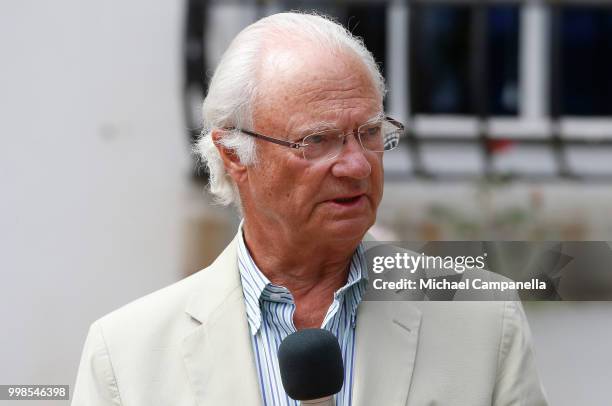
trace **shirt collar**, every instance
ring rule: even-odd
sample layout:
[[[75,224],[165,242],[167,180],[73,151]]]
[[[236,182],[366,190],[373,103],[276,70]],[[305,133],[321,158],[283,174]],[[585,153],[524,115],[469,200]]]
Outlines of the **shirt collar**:
[[[262,319],[261,300],[289,303],[293,303],[293,299],[290,293],[286,288],[272,284],[266,276],[259,270],[252,257],[245,242],[242,230],[243,221],[239,224],[238,251],[238,266],[246,303],[247,318],[251,333],[255,336],[261,327]],[[357,308],[361,301],[367,282],[367,272],[363,245],[359,244],[351,260],[347,283],[335,292],[334,299],[340,301],[345,300],[348,295],[352,298],[349,304],[350,319],[353,327],[355,326]],[[347,292],[354,292],[351,296]]]
[[[263,273],[258,268],[251,256],[245,243],[242,232],[242,221],[239,228],[238,255],[238,265],[245,301],[248,322],[252,334],[255,335],[260,328],[262,319],[261,314],[260,299],[265,288],[271,283]]]

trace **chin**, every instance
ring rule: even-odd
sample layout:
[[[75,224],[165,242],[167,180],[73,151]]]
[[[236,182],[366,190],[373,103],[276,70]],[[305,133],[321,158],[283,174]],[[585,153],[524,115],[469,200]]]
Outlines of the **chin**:
[[[374,223],[375,219],[368,217],[366,218],[357,218],[335,219],[330,221],[321,231],[321,237],[327,237],[334,240],[340,240],[361,241],[365,234]]]

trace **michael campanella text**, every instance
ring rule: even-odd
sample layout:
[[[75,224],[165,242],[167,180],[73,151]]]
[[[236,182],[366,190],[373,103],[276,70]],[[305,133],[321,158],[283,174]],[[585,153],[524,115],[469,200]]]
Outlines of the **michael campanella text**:
[[[403,278],[396,281],[384,281],[381,279],[373,279],[373,286],[375,290],[412,290],[416,289],[427,290],[445,290],[449,289],[456,290],[466,290],[470,289],[481,290],[496,290],[500,291],[513,290],[545,290],[547,287],[545,282],[538,279],[534,278],[529,281],[487,281],[477,278],[471,279],[467,278],[460,281],[450,281],[446,279],[424,279],[414,280]]]

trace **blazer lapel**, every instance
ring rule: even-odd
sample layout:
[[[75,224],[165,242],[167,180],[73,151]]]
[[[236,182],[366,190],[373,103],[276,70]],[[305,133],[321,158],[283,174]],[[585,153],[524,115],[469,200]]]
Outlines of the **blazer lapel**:
[[[183,339],[183,354],[186,368],[194,390],[198,405],[261,405],[261,396],[246,315],[245,305],[237,266],[236,253],[236,237],[213,264],[201,272],[201,281],[198,288],[190,300],[186,312],[201,324]]]
[[[421,312],[415,306],[408,302],[392,301],[387,302],[379,301],[363,301],[358,310],[356,337],[356,354],[353,393],[353,406],[365,406],[378,404],[392,406],[404,406],[407,400],[415,362],[421,318]]]

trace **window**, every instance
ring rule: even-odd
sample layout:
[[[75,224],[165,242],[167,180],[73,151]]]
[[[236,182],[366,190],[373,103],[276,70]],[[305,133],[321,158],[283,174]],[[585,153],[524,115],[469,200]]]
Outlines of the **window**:
[[[443,4],[420,2],[411,9],[410,60],[413,69],[409,84],[411,91],[411,102],[414,114],[491,115],[516,115],[518,111],[518,75],[519,7],[514,5]]]
[[[488,8],[487,13],[488,33],[487,37],[488,75],[488,89],[489,111],[492,116],[518,115],[519,106],[519,7],[514,5],[497,5]]]
[[[553,8],[553,40],[555,45],[551,62],[552,76],[556,78],[553,88],[553,103],[555,115],[582,116],[608,116],[612,114],[612,8],[603,6],[561,6]]]

